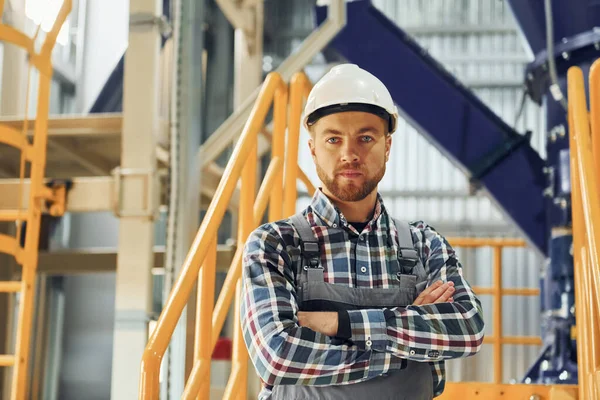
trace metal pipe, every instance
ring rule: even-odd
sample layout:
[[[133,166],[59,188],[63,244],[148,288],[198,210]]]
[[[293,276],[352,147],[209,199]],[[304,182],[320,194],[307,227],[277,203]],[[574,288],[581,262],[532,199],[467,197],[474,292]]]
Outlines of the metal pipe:
[[[594,62],[590,68],[589,79],[590,109],[589,117],[590,116],[591,135],[595,171],[599,172],[596,177],[598,187],[600,187],[600,59]]]
[[[211,343],[212,325],[212,317],[214,305],[215,282],[216,274],[217,248],[217,240],[215,236],[203,265],[198,282],[195,340],[194,362],[209,365],[211,361],[212,349],[209,345]],[[200,399],[206,399],[210,397],[210,387],[205,385],[204,392],[193,393],[194,396],[199,396]],[[203,379],[210,380],[210,368],[202,375]]]
[[[494,285],[494,310],[493,321],[494,337],[498,339],[494,344],[494,382],[498,384],[503,382],[503,365],[502,342],[503,331],[502,318],[502,252],[503,248],[500,246],[495,246],[494,249],[493,279]]]
[[[283,176],[282,172],[283,162],[282,158],[278,157],[273,157],[265,174],[259,193],[265,191],[263,192],[271,193],[271,200],[273,199],[273,192],[277,191],[282,195],[282,184],[281,180]],[[269,205],[269,220],[273,221],[280,218],[280,214],[271,215],[271,211],[274,204],[278,205],[279,207],[274,210],[281,211],[281,202],[280,198],[277,198],[278,202],[274,203],[266,196],[262,196],[259,200],[259,197],[254,204],[253,216],[254,214],[254,226],[259,226],[266,209],[267,205]]]
[[[271,155],[272,159],[278,158],[283,162],[285,155],[285,137],[287,124],[288,92],[287,87],[278,90],[275,94],[274,109],[274,124],[271,148]],[[276,183],[272,188],[269,205],[269,221],[275,221],[282,218],[283,196],[283,168],[277,170]]]
[[[504,336],[499,340],[494,336],[485,336],[483,343],[486,344],[496,344],[498,343],[512,345],[542,345],[543,343],[541,337],[531,336]]]
[[[255,201],[258,157],[257,156],[257,143],[255,142],[249,155],[242,173],[240,196],[239,229],[238,242],[239,247],[243,245],[254,228],[254,214],[253,206]],[[246,397],[248,384],[247,380],[248,370],[248,354],[244,343],[240,318],[241,296],[241,290],[242,284],[240,275],[237,281],[234,311],[233,332],[233,341],[232,364],[239,365],[240,372],[240,376],[236,384],[239,389],[238,393]],[[230,398],[234,399],[240,395]]]
[[[581,200],[579,173],[578,169],[579,165],[576,137],[576,128],[574,119],[574,115],[579,102],[573,101],[577,94],[577,90],[583,90],[583,87],[576,87],[573,78],[568,79],[568,92],[569,100],[568,114],[570,149],[571,196],[572,202],[573,246],[574,268],[575,302],[577,338],[577,350],[579,385],[578,386],[579,398],[583,399],[588,398],[587,375],[587,366],[589,361],[588,357],[586,320],[585,309],[587,306],[584,300],[584,276],[582,268],[581,257],[584,241],[585,228]]]
[[[210,393],[210,360],[200,360],[194,364],[187,383],[181,397],[183,400],[204,399],[210,399],[209,394],[205,397],[201,397],[203,393]],[[208,375],[208,379],[205,379]]]
[[[230,267],[223,284],[213,312],[212,323],[213,329],[211,339],[211,348],[214,349],[225,320],[235,292],[235,285],[241,275],[241,265],[243,249],[242,246],[238,246],[232,260]]]
[[[512,295],[523,296],[537,296],[541,293],[539,289],[529,288],[504,288],[500,291],[502,296]],[[491,287],[472,286],[472,290],[478,295],[493,295],[495,292],[495,288]]]
[[[222,328],[235,291],[235,285],[241,274],[241,266],[243,246],[238,246],[234,255],[228,272],[222,287],[213,312],[213,331],[211,339],[211,348],[214,349],[220,332]],[[254,214],[255,221],[260,219],[261,211],[261,205],[267,200],[271,188],[268,183],[264,183],[260,189],[255,203]],[[264,181],[268,180],[269,175],[268,171]]]
[[[452,237],[448,237],[447,240],[453,247],[463,247],[467,248],[480,247],[494,247],[498,246],[507,247],[527,247],[527,243],[524,239],[504,238],[474,238]]]
[[[298,157],[299,141],[303,101],[306,88],[309,84],[307,76],[303,73],[295,73],[291,80],[290,89],[290,110],[288,126],[287,149],[285,163],[285,180],[283,210],[283,218],[289,217],[295,213],[297,196],[298,162]]]
[[[595,268],[600,265],[600,250],[596,241],[600,232],[600,198],[594,165],[590,135],[590,129],[583,74],[580,68],[573,67],[568,70],[569,94],[569,103],[574,102],[572,109],[573,113],[572,121],[574,129],[571,133],[574,139],[575,149],[577,153],[577,176],[579,183],[580,196],[583,213],[584,228],[582,229],[583,237],[587,239],[582,245],[588,250],[589,258],[582,262],[583,274],[582,273],[583,283],[586,287],[587,302],[584,299],[588,316],[587,320],[589,331],[590,370],[596,369],[600,360],[600,338],[593,334],[598,331],[594,324],[598,320],[598,316],[593,314],[595,310],[600,310],[598,291],[600,290],[600,279]]]
[[[312,197],[313,196],[316,189],[304,171],[298,166],[298,170],[297,174],[299,179],[305,186],[309,195]]]

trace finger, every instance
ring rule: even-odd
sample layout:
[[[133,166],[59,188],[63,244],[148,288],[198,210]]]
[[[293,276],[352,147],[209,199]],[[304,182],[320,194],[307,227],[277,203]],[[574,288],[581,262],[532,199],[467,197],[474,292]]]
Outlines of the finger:
[[[449,282],[447,282],[436,288],[431,292],[427,298],[428,302],[432,303],[445,293],[445,292],[448,288],[453,287],[453,283]]]
[[[450,286],[445,290],[440,297],[433,302],[435,303],[439,303],[446,302],[451,298],[455,291],[454,287]]]
[[[442,286],[443,282],[441,281],[436,281],[431,285],[423,290],[415,300],[412,305],[418,305],[422,304],[426,296],[427,296],[434,290]]]

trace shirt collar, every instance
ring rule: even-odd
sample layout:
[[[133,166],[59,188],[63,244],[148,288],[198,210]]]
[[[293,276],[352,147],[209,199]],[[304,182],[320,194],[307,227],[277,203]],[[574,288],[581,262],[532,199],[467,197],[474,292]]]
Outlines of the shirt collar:
[[[335,228],[341,226],[346,227],[348,226],[348,222],[341,211],[331,201],[322,191],[319,187],[314,194],[311,203],[311,207],[314,213],[318,215],[322,219],[325,224]],[[372,224],[381,220],[381,216],[386,213],[385,207],[381,196],[378,192],[374,213],[372,218],[369,222],[368,226],[374,225]]]

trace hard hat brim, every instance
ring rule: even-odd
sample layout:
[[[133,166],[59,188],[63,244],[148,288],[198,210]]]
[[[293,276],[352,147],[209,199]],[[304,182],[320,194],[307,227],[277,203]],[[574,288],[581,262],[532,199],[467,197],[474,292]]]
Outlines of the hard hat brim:
[[[328,115],[344,112],[357,111],[373,114],[381,118],[386,122],[388,129],[388,133],[391,133],[395,131],[396,118],[383,108],[372,104],[356,103],[347,103],[345,104],[335,104],[320,108],[316,110],[306,117],[306,126],[309,127],[315,124],[320,119]]]

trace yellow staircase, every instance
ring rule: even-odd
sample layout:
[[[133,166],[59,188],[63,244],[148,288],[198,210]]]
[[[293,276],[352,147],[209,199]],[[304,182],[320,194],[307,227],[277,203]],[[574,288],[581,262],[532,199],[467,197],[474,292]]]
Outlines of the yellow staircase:
[[[269,207],[268,221],[273,221],[293,214],[296,210],[296,182],[301,179],[311,195],[316,190],[298,166],[299,131],[303,102],[312,86],[304,73],[296,73],[288,86],[278,73],[270,73],[264,83],[256,102],[184,263],[182,270],[147,344],[142,361],[139,400],[158,399],[160,364],[175,328],[196,282],[198,286],[194,364],[181,399],[210,399],[210,368],[211,356],[229,308],[235,298],[235,312],[232,365],[231,373],[222,399],[244,399],[247,393],[248,357],[242,338],[238,312],[241,288],[241,254],[244,243],[249,234],[262,220],[265,210]],[[600,171],[600,61],[592,67],[591,86],[592,130],[591,134],[581,71],[573,68],[569,73],[569,106],[571,145],[571,163],[575,250],[577,334],[580,371],[579,385],[539,385],[502,383],[502,346],[508,344],[541,344],[540,337],[502,336],[502,295],[539,296],[538,289],[506,289],[502,287],[502,248],[507,247],[521,247],[526,245],[520,240],[448,238],[449,242],[458,247],[492,247],[494,251],[494,287],[473,289],[478,293],[495,295],[494,334],[485,341],[494,347],[494,382],[448,382],[441,399],[503,399],[574,400],[600,399],[600,274],[598,270],[600,256],[595,240],[600,234],[600,199],[598,194]],[[216,236],[223,217],[240,178],[241,188],[239,216],[238,247],[216,304],[212,301],[215,290]],[[273,102],[274,128],[271,137],[271,163],[257,192],[256,188],[258,138]]]
[[[0,292],[19,294],[19,307],[16,336],[15,353],[0,355],[0,367],[12,367],[13,373],[10,400],[22,400],[28,398],[27,391],[28,364],[30,356],[32,319],[34,308],[35,280],[37,267],[41,217],[43,212],[48,212],[54,216],[62,215],[65,209],[66,189],[64,185],[48,187],[45,182],[45,173],[47,142],[47,133],[50,87],[52,72],[51,56],[58,33],[71,10],[71,0],[65,0],[51,30],[47,33],[39,52],[35,50],[37,34],[32,38],[6,24],[0,24],[0,41],[17,46],[27,51],[30,65],[38,70],[39,74],[36,117],[33,138],[28,137],[28,124],[26,119],[22,130],[0,123],[0,143],[18,149],[20,153],[20,183],[23,190],[26,167],[29,162],[30,182],[26,200],[22,189],[19,195],[19,208],[0,212],[0,221],[14,221],[17,225],[16,237],[0,234],[0,252],[14,256],[17,263],[21,265],[21,280],[0,282]],[[26,221],[26,233],[22,235],[21,223]],[[4,1],[0,1],[0,16],[4,10]],[[25,202],[26,210],[22,209]]]

